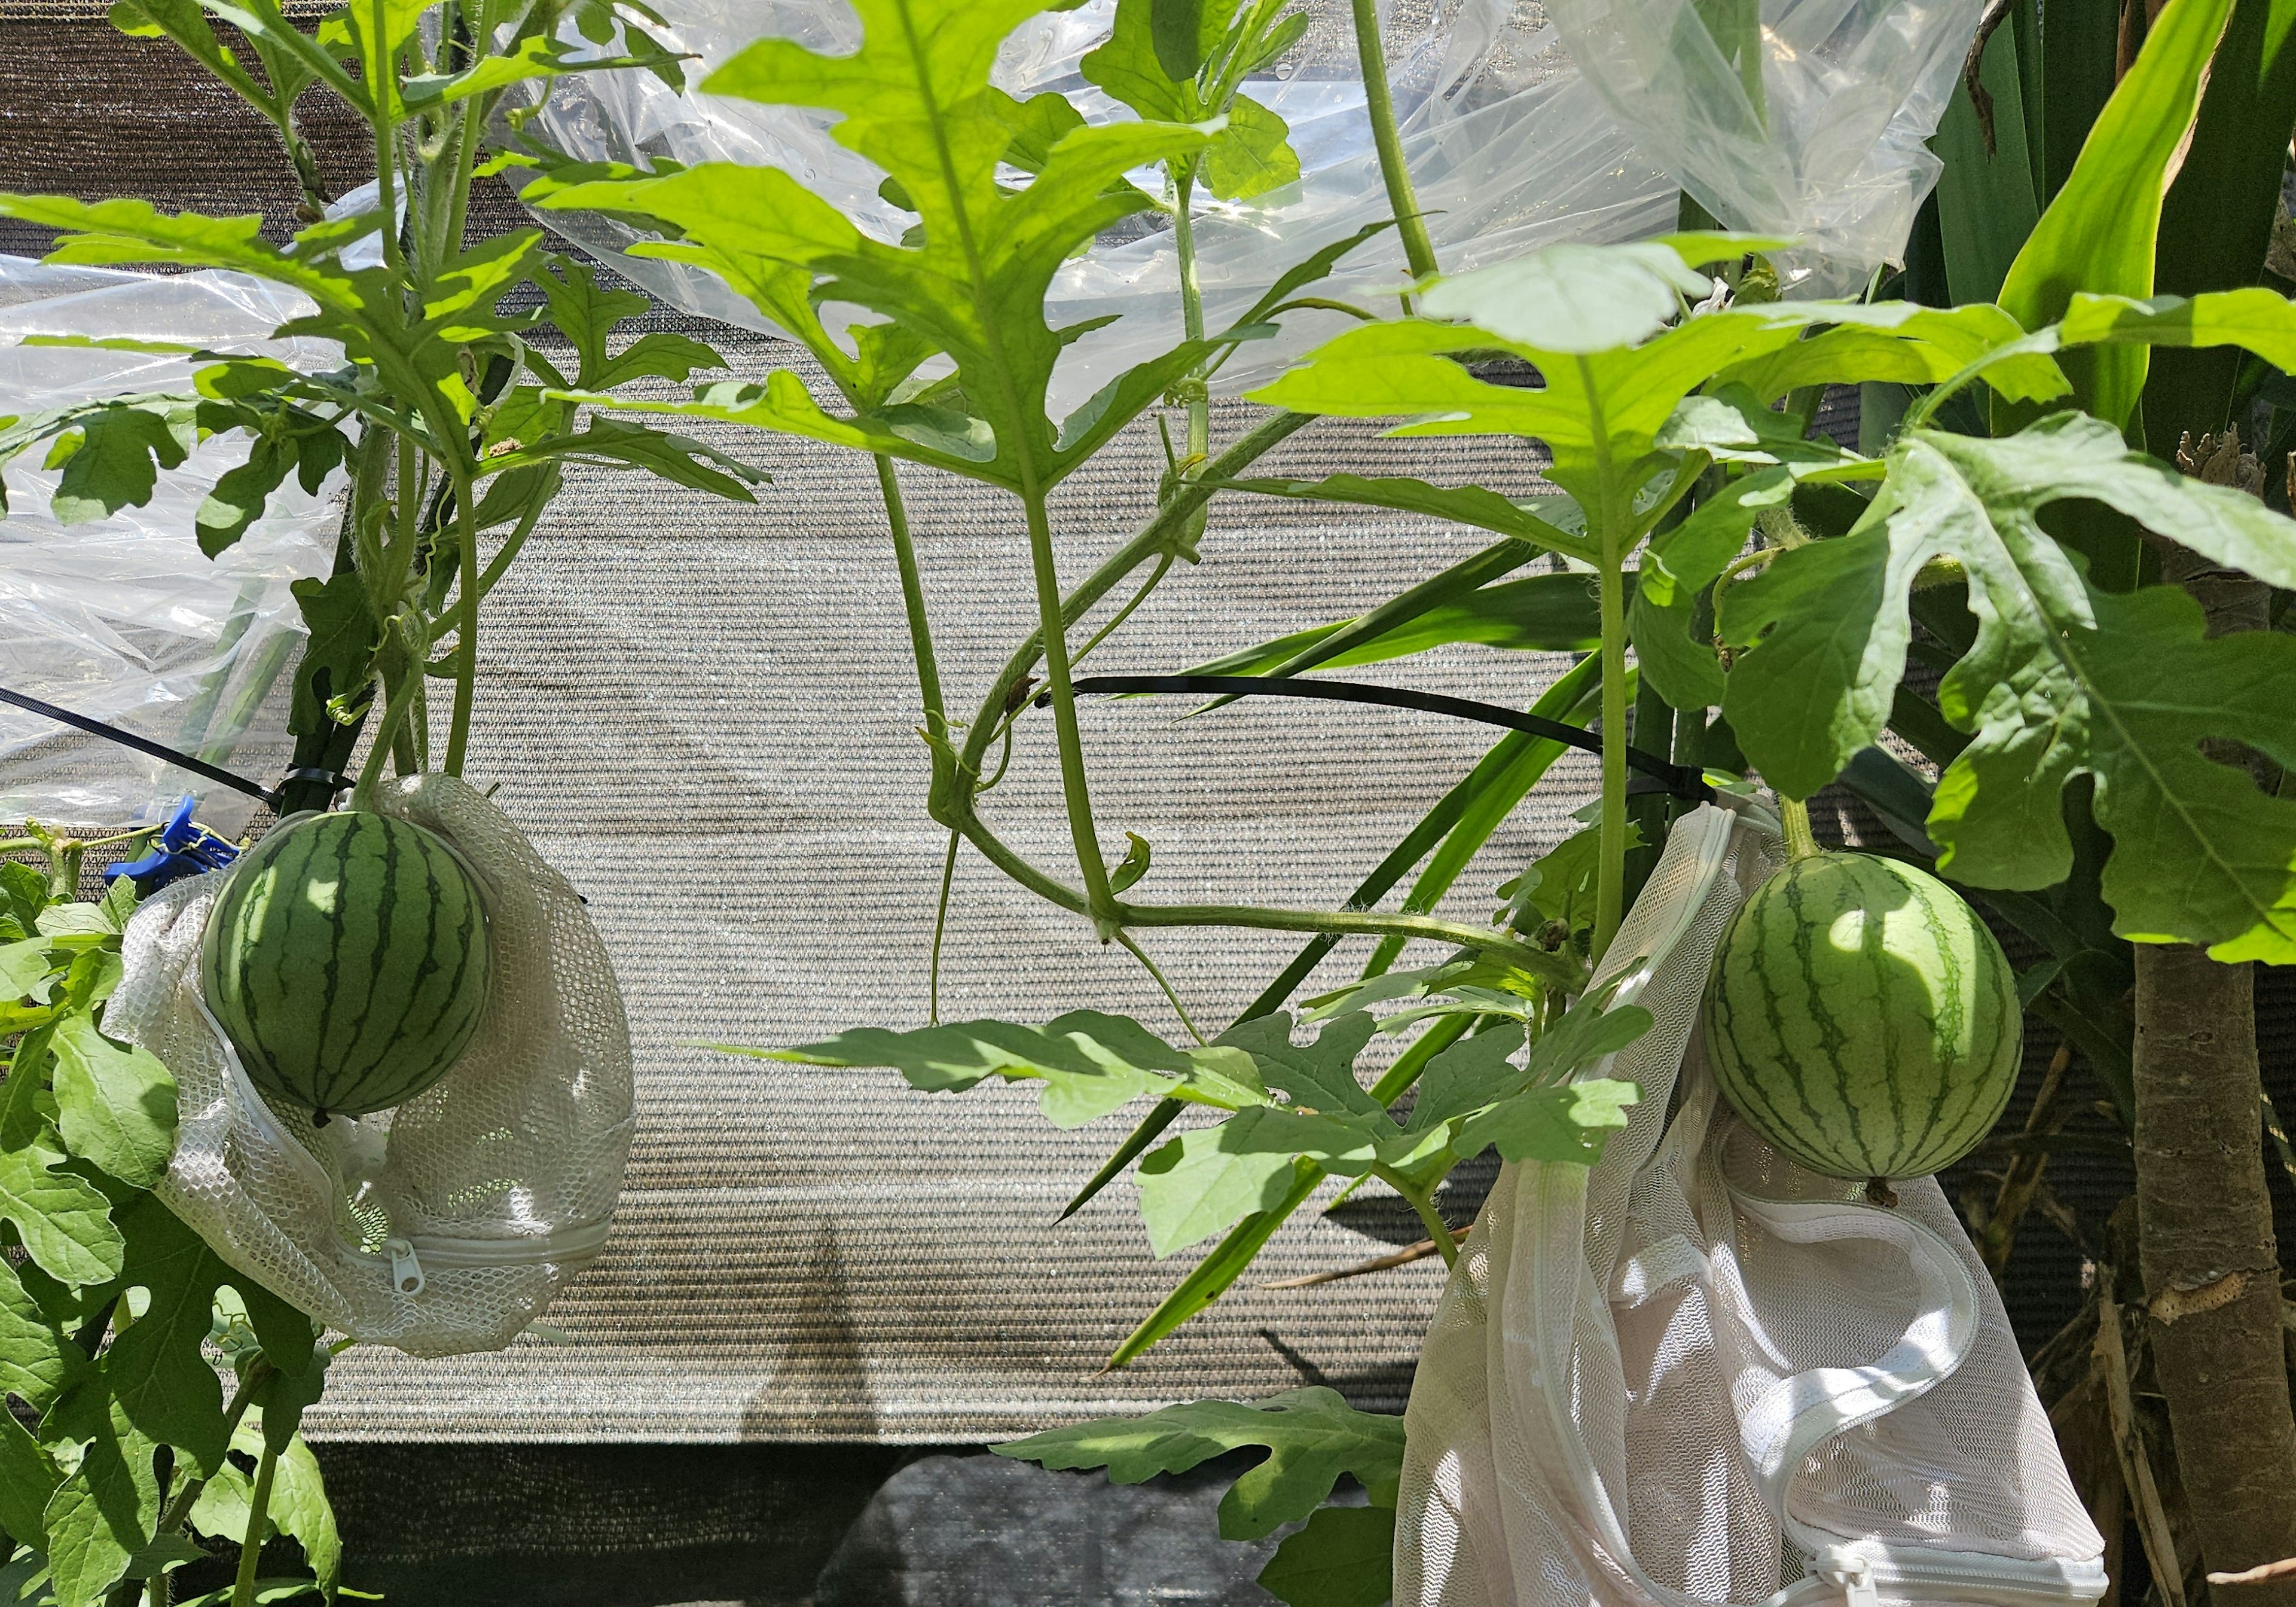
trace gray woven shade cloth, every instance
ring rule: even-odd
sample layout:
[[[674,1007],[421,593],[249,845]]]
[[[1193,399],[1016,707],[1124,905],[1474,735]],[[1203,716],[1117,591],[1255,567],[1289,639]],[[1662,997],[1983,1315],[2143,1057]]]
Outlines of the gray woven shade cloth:
[[[1399,1410],[1440,1274],[1434,1261],[1321,1291],[1264,1292],[1258,1283],[1345,1264],[1421,1235],[1407,1210],[1367,1191],[1335,1218],[1305,1211],[1233,1294],[1126,1373],[1096,1370],[1198,1252],[1152,1264],[1125,1183],[1059,1229],[1051,1217],[1124,1129],[1122,1117],[1061,1135],[1037,1119],[1026,1087],[925,1096],[888,1072],[812,1070],[718,1056],[683,1039],[791,1045],[858,1024],[920,1024],[943,837],[924,818],[918,708],[869,466],[832,450],[726,430],[709,436],[776,476],[749,509],[607,471],[580,471],[502,589],[485,625],[474,772],[588,897],[628,994],[639,1054],[639,1138],[614,1238],[549,1319],[567,1342],[534,1336],[501,1356],[428,1364],[356,1349],[338,1364],[314,1434],[378,1439],[972,1441],[1196,1395],[1255,1396],[1307,1381],[1334,1382],[1366,1407]],[[1332,906],[1496,734],[1419,715],[1256,701],[1177,726],[1165,701],[1090,706],[1083,717],[1106,843],[1132,829],[1156,844],[1143,897]],[[165,47],[121,39],[90,5],[26,7],[0,10],[0,184],[286,217],[289,195],[267,134]],[[1201,570],[1179,571],[1089,668],[1160,671],[1361,609],[1482,545],[1472,533],[1398,515],[1232,497],[1217,505]],[[944,1013],[1037,1019],[1078,1004],[1133,1012],[1174,1037],[1178,1027],[1139,967],[964,854],[945,962]],[[1017,510],[991,492],[904,471],[956,712],[967,715],[1033,615]],[[1270,472],[1414,472],[1532,490],[1535,457],[1507,442],[1388,443],[1365,426],[1325,424],[1267,459]],[[1054,525],[1070,580],[1144,517],[1160,456],[1138,430],[1060,495]],[[1295,939],[1234,931],[1146,933],[1145,941],[1206,1027],[1224,1022],[1293,950]],[[1567,759],[1458,884],[1446,913],[1480,919],[1492,886],[1565,832],[1595,786],[1590,761]],[[1068,864],[1045,716],[1031,716],[988,816],[1042,864]],[[1456,650],[1357,675],[1521,706],[1563,660]],[[2030,1345],[2078,1301],[2079,1250],[2032,1219],[2010,1274],[2012,1307]],[[2053,1158],[2051,1185],[2091,1223],[2127,1189],[2109,1156]],[[314,100],[314,133],[343,185],[355,181],[357,142]],[[2277,1090],[2296,1044],[2284,993],[2272,978],[2266,1052]],[[749,378],[788,356],[758,339],[705,330]],[[1853,839],[1879,829],[1845,803],[1821,821]],[[0,250],[37,250],[40,232],[0,225]],[[2036,1028],[2027,1060],[2035,1075],[2055,1045]],[[490,192],[490,227],[523,220]],[[1479,1177],[1446,1206],[1464,1221]],[[1357,942],[1318,975],[1341,980]],[[1223,407],[1224,439],[1250,414]]]
[[[1058,1227],[1058,1209],[1127,1128],[1125,1114],[1065,1134],[1046,1125],[1026,1086],[928,1096],[890,1074],[730,1059],[687,1040],[796,1045],[856,1025],[922,1025],[944,835],[922,816],[923,750],[893,564],[865,458],[724,430],[709,438],[775,475],[751,509],[607,472],[577,475],[502,589],[483,635],[475,771],[585,893],[624,980],[640,1068],[639,1135],[613,1239],[549,1317],[572,1341],[427,1365],[357,1349],[338,1363],[315,1425],[357,1435],[943,1440],[987,1438],[1200,1394],[1254,1397],[1315,1378],[1342,1382],[1365,1405],[1398,1411],[1441,1269],[1438,1261],[1335,1290],[1267,1293],[1250,1285],[1354,1262],[1424,1232],[1400,1205],[1370,1199],[1344,1219],[1304,1211],[1242,1287],[1129,1370],[1103,1376],[1100,1365],[1193,1259],[1153,1264],[1126,1181]],[[1142,898],[1331,908],[1499,734],[1416,714],[1259,701],[1176,726],[1183,703],[1093,703],[1082,716],[1104,840],[1135,831],[1156,846]],[[1088,668],[1166,670],[1365,607],[1486,544],[1474,531],[1314,504],[1235,500],[1216,509],[1201,568],[1178,570]],[[1140,965],[963,850],[943,961],[942,1014],[1037,1021],[1079,1005],[1135,1014],[1176,1041],[1183,1029]],[[1024,536],[1010,500],[940,476],[904,471],[944,673],[967,716],[1034,617]],[[1233,1018],[1300,944],[1296,937],[1236,931],[1143,931],[1140,938],[1206,1026]],[[1070,580],[1151,513],[1159,448],[1139,428],[1057,497],[1054,524]],[[1046,715],[1030,714],[987,816],[1032,859],[1073,873]],[[1456,906],[1473,909],[1593,791],[1592,760],[1572,758],[1462,881]],[[1414,685],[1521,706],[1568,660],[1453,651],[1391,672]],[[1414,455],[1357,425],[1316,429],[1267,461],[1274,472],[1402,471]],[[1453,448],[1439,470],[1532,490],[1530,455],[1491,443]],[[740,337],[726,344],[745,374],[791,353]],[[1225,437],[1250,410],[1221,408]]]

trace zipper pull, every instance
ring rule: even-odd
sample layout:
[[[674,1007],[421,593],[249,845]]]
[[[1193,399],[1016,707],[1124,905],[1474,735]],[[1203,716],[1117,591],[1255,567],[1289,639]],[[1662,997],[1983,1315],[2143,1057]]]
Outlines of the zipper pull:
[[[392,1285],[398,1293],[410,1296],[419,1294],[424,1287],[425,1276],[411,1242],[403,1237],[386,1240],[383,1249],[390,1259]]]
[[[1880,1595],[1872,1576],[1872,1563],[1868,1558],[1846,1547],[1833,1547],[1815,1560],[1815,1570],[1824,1580],[1842,1588],[1845,1607],[1879,1607]]]

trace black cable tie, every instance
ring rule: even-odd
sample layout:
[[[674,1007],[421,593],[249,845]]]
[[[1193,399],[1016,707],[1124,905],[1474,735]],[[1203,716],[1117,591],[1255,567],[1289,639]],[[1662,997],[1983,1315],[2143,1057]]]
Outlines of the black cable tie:
[[[1597,754],[1603,750],[1600,736],[1578,726],[1488,703],[1404,689],[1349,682],[1236,676],[1181,674],[1095,676],[1077,679],[1071,685],[1078,693],[1179,693],[1233,696],[1272,695],[1384,706],[1436,714],[1508,728]],[[1660,791],[1693,802],[1710,801],[1717,794],[1698,767],[1677,764],[1628,746],[1625,762],[1652,779],[1652,784],[1638,786],[1630,781],[1628,792]],[[1041,693],[1033,701],[1039,709],[1050,703],[1050,693]]]
[[[150,739],[13,691],[0,687],[0,702],[4,702],[156,758],[267,803],[276,804],[276,791],[248,778]]]

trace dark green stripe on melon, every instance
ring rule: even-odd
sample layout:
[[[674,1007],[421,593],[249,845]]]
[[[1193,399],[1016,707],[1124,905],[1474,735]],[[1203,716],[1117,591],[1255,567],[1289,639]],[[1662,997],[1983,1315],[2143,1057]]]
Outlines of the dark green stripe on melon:
[[[439,837],[410,822],[373,813],[347,812],[299,818],[283,826],[237,863],[213,910],[204,940],[203,979],[210,1007],[259,1089],[323,1114],[361,1115],[398,1105],[436,1083],[463,1054],[488,1001],[491,959],[484,906],[473,876]]]
[[[2021,1019],[2013,974],[1997,940],[1964,901],[1939,880],[1906,864],[1865,855],[1823,853],[1786,865],[1754,892],[1724,935],[1707,996],[1705,1037],[1715,1076],[1734,1109],[1773,1146],[1809,1169],[1841,1178],[1903,1178],[1931,1174],[1964,1156],[1992,1130],[2013,1087],[2021,1055]]]

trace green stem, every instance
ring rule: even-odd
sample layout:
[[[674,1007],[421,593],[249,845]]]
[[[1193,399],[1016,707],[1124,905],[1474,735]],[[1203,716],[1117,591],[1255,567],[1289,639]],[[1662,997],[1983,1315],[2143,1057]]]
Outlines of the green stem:
[[[1470,948],[1516,964],[1536,976],[1550,974],[1555,957],[1483,927],[1424,915],[1350,910],[1328,911],[1229,905],[1136,905],[1119,902],[1112,911],[1119,926],[1210,926],[1301,932],[1382,935],[1393,934],[1429,939]]]
[[[385,115],[373,124],[380,224],[385,269],[393,280],[403,278],[405,266],[399,247],[397,196],[396,125]],[[384,0],[369,0],[371,37],[378,39],[389,37]],[[362,63],[371,90],[379,88],[396,70],[395,62]]]
[[[1822,851],[1815,840],[1805,801],[1782,798],[1781,809],[1789,862],[1797,862],[1817,856]]]
[[[1591,365],[1584,357],[1578,358],[1590,415],[1591,434],[1602,491],[1599,499],[1599,605],[1602,642],[1602,779],[1597,896],[1590,958],[1598,965],[1619,928],[1623,912],[1625,860],[1628,722],[1623,575],[1628,512],[1620,493],[1599,389]]]
[[[1438,265],[1402,151],[1379,29],[1376,0],[1352,0],[1352,12],[1359,63],[1382,174],[1410,272],[1414,279],[1425,279],[1438,273]]]
[[[1073,624],[1143,562],[1168,550],[1191,514],[1212,496],[1221,482],[1236,477],[1264,454],[1312,421],[1313,415],[1286,412],[1273,415],[1237,441],[1211,463],[1198,480],[1186,483],[1133,537],[1095,569],[1061,605],[1061,618]],[[966,772],[978,775],[986,750],[999,730],[1008,691],[1029,674],[1042,655],[1043,630],[1033,631],[1007,659],[975,717],[959,762]]]
[[[1434,1208],[1431,1191],[1422,1193],[1412,1189],[1395,1175],[1379,1168],[1376,1172],[1409,1203],[1428,1230],[1431,1242],[1447,1267],[1456,1267],[1457,1259],[1456,1240],[1449,1226]]]
[[[1075,851],[1089,909],[1104,941],[1114,934],[1117,907],[1098,841],[1086,774],[1065,636],[1063,608],[1046,506],[1042,493],[1033,491],[1024,498],[1048,691],[1053,704],[1063,797]]]
[[[261,1550],[268,1521],[268,1508],[276,1472],[276,1455],[267,1434],[259,1458],[250,1503],[249,1518],[242,1546],[231,1607],[255,1607],[256,1585]]]
[[[443,244],[447,261],[459,253],[467,222],[468,203],[480,128],[480,97],[472,96],[463,102],[457,140],[456,169]],[[482,51],[486,46],[483,34],[474,41]],[[481,27],[487,22],[482,8]]]
[[[1185,337],[1190,342],[1201,341],[1205,333],[1198,260],[1193,235],[1192,200],[1195,176],[1192,166],[1177,167],[1173,175],[1175,195],[1175,242],[1178,265]],[[1183,383],[1186,409],[1186,454],[1182,465],[1183,477],[1193,477],[1209,456],[1210,437],[1209,395],[1205,364],[1197,364]],[[1192,551],[1201,538],[1206,509],[1200,507],[1188,527],[1182,544]]]
[[[1137,959],[1159,987],[1179,1018],[1184,1027],[1200,1045],[1209,1042],[1193,1020],[1175,989],[1160,970],[1134,939],[1119,930],[1116,934],[1116,940]]]
[[[947,727],[943,695],[914,545],[892,459],[881,453],[874,457],[884,508],[894,546],[915,666],[928,732],[937,743],[947,744]]]
[[[1111,940],[1123,927],[1214,926],[1312,933],[1390,935],[1424,939],[1476,950],[1540,977],[1553,976],[1556,957],[1487,928],[1424,915],[1345,909],[1327,911],[1228,905],[1135,905],[1111,899],[1107,906]],[[969,809],[954,826],[1002,872],[1040,898],[1072,913],[1093,914],[1086,896],[1045,873],[1004,842]]]
[[[455,696],[443,773],[458,778],[463,773],[474,705],[480,603],[481,596],[472,480],[463,468],[450,462],[446,467],[453,484],[462,530],[458,553],[460,598]]]
[[[411,661],[398,687],[390,692],[381,720],[373,734],[370,749],[356,783],[351,805],[354,809],[371,809],[374,791],[381,778],[383,765],[394,750],[398,728],[421,684],[426,653],[410,653]]]
[[[1160,558],[1156,568],[1129,600],[1072,657],[1071,665],[1079,663],[1119,628],[1157,587],[1168,573],[1176,560],[1176,554],[1168,550]]]
[[[946,856],[931,945],[929,975],[929,1020],[931,1024],[939,1024],[939,988],[942,951],[960,833],[951,831]]]

